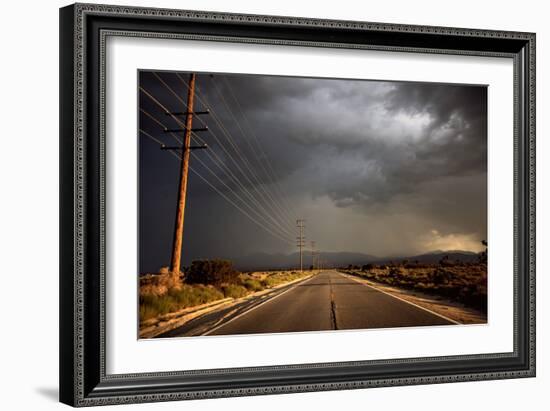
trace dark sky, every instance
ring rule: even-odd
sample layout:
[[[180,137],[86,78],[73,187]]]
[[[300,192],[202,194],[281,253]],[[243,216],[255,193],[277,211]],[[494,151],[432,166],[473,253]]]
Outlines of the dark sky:
[[[198,74],[195,110],[211,109],[211,115],[195,116],[194,127],[200,127],[202,119],[211,130],[197,133],[209,146],[208,150],[195,150],[191,156],[190,166],[219,190],[215,190],[191,171],[189,178],[182,261],[185,266],[197,258],[231,258],[259,252],[276,253],[295,253],[295,217],[306,219],[306,239],[315,241],[319,250],[360,252],[379,256],[412,255],[437,250],[482,250],[481,241],[487,237],[487,183],[486,90],[484,86],[446,85],[442,84],[320,79],[248,75]],[[140,163],[140,272],[150,272],[169,264],[179,176],[179,160],[141,132],[138,136]],[[183,111],[187,93],[185,82],[190,74],[140,72],[140,85],[170,111]],[[169,128],[179,128],[178,124],[144,93],[140,92],[139,106]],[[169,145],[177,145],[176,141],[148,116],[140,111],[140,129]],[[221,192],[235,204],[230,204]]]

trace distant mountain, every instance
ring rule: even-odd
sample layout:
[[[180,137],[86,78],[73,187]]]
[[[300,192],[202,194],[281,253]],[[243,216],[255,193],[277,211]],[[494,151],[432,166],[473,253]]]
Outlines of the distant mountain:
[[[478,260],[479,254],[471,251],[453,250],[447,251],[437,250],[432,252],[411,256],[404,256],[378,259],[371,262],[378,263],[401,262],[405,260],[412,262],[418,261],[420,263],[429,264],[433,264],[437,263],[445,257],[447,256],[450,261],[474,262]]]
[[[256,270],[281,269],[289,269],[299,267],[299,252],[289,254],[276,254],[258,253],[231,259],[237,269],[245,271]],[[379,257],[361,253],[349,252],[321,252],[321,258],[332,266],[342,266],[350,264],[357,265],[361,265],[375,260]],[[311,252],[304,252],[303,257],[303,268],[309,268],[312,263]]]
[[[325,252],[321,251],[321,257],[329,265],[335,267],[341,267],[349,265],[357,265],[359,266],[370,263],[375,263],[380,264],[392,262],[401,262],[405,260],[427,264],[433,264],[437,263],[446,256],[451,261],[459,260],[463,262],[473,262],[477,261],[479,254],[474,252],[458,250],[447,251],[437,250],[432,252],[411,256],[379,257],[367,254],[354,252]],[[245,256],[235,258],[231,258],[236,268],[243,271],[288,269],[297,268],[299,265],[299,252],[288,254],[280,254],[256,253]],[[312,262],[311,255],[309,252],[304,252],[303,259],[303,268],[309,268]]]

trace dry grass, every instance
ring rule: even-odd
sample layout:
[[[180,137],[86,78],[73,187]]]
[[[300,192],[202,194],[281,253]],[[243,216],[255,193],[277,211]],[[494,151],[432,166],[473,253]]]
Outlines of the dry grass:
[[[241,298],[249,294],[249,290],[243,286],[241,285],[231,284],[227,284],[229,285],[222,285],[221,288],[223,293],[225,297],[234,298]]]
[[[196,285],[184,285],[178,288],[172,288],[165,295],[147,294],[140,295],[140,321],[142,321],[185,308],[195,306],[224,298],[224,294],[218,289],[212,286]]]
[[[310,274],[306,271],[304,272],[292,271],[290,272],[281,272],[271,275],[264,280],[265,287],[272,287],[288,282],[296,280]]]

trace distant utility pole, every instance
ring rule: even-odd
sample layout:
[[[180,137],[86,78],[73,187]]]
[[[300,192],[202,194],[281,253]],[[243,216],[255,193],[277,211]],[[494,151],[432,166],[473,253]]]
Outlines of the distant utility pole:
[[[315,270],[315,260],[316,252],[315,248],[316,244],[315,240],[310,242],[311,246],[311,250],[312,264],[312,270]]]
[[[170,269],[170,273],[176,281],[179,281],[182,247],[187,184],[189,164],[190,151],[194,149],[206,149],[207,145],[191,147],[191,136],[193,131],[206,131],[208,128],[192,129],[193,116],[197,114],[208,114],[208,111],[200,112],[194,112],[194,102],[196,73],[191,73],[189,79],[187,97],[187,106],[185,112],[166,113],[172,116],[185,115],[185,128],[181,129],[165,129],[164,132],[184,132],[184,139],[182,147],[160,147],[165,150],[182,150],[180,176],[174,234]]]
[[[305,220],[303,219],[299,219],[297,220],[296,221],[296,225],[299,231],[299,235],[297,238],[297,245],[299,249],[300,257],[300,272],[304,271],[303,270],[303,249],[305,246],[305,240],[306,242],[304,230],[305,230]]]

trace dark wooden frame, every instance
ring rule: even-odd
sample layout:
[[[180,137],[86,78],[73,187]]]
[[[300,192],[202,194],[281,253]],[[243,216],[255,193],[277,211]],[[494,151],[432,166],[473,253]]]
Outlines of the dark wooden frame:
[[[82,4],[76,4],[60,9],[60,235],[60,401],[79,406],[279,393],[509,378],[535,376],[535,34],[527,33],[325,20]],[[111,35],[198,39],[224,41],[419,52],[427,53],[476,55],[514,58],[514,214],[514,290],[514,352],[506,353],[396,360],[383,360],[193,371],[181,371],[127,375],[109,375],[105,374],[104,239],[105,228],[104,193],[104,88],[105,38]]]

